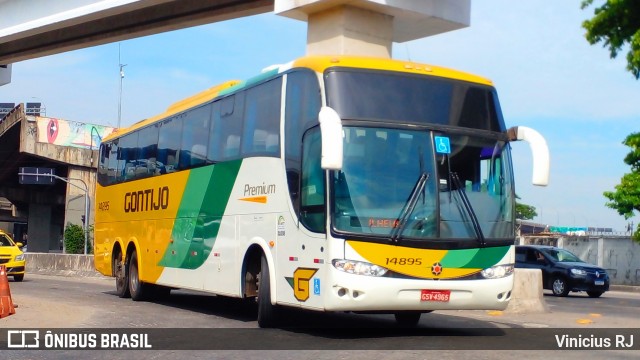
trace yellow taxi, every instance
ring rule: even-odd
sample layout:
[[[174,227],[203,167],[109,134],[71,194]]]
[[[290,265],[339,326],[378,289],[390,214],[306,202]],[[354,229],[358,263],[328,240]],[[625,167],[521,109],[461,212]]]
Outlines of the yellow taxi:
[[[14,242],[10,235],[1,230],[0,231],[0,266],[6,266],[6,271],[8,276],[13,276],[15,281],[22,281],[24,278],[26,261],[23,253],[20,249],[23,244]]]

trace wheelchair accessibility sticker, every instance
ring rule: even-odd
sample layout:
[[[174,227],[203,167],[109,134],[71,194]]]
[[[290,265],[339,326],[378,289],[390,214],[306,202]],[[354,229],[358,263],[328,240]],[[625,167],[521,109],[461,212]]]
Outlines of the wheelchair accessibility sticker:
[[[444,154],[450,154],[451,152],[450,140],[448,137],[436,136],[434,137],[435,143],[435,149],[437,153]]]

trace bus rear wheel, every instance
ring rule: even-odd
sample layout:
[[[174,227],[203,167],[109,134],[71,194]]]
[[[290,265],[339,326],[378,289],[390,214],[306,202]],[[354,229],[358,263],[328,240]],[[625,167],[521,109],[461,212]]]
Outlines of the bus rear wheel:
[[[130,297],[129,286],[128,269],[126,265],[125,261],[123,261],[120,253],[116,253],[113,260],[113,265],[116,282],[116,291],[117,295],[121,298],[126,298]]]
[[[141,301],[146,299],[149,294],[149,285],[139,280],[139,276],[137,254],[135,250],[134,250],[131,255],[129,262],[129,271],[128,275],[129,279],[129,290],[132,300],[137,301]]]
[[[276,326],[277,322],[277,309],[275,305],[271,304],[270,285],[270,277],[268,264],[265,256],[261,255],[261,263],[260,272],[258,276],[258,294],[257,298],[258,306],[258,325],[262,328],[270,328]]]

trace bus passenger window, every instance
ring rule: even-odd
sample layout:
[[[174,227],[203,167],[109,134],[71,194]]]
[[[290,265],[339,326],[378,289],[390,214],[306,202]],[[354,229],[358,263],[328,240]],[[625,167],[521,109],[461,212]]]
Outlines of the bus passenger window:
[[[242,143],[242,156],[258,156],[263,155],[276,156],[280,156],[279,145],[280,119],[281,96],[282,78],[277,78],[247,90],[245,102],[244,125],[244,129]]]
[[[103,143],[100,147],[99,154],[100,152],[100,157],[98,169],[98,180],[99,184],[103,185],[103,186],[108,184],[108,166],[109,154],[111,147],[111,143]]]
[[[180,149],[180,143],[182,131],[182,120],[175,115],[173,118],[165,120],[161,125],[159,130],[158,151],[158,161],[164,164],[165,170],[168,173],[174,172],[179,169],[178,164]]]
[[[220,120],[213,126],[216,126],[216,133],[219,133],[220,142],[223,146],[221,159],[214,159],[214,161],[237,159],[240,155],[240,147],[242,132],[244,121],[243,116],[244,110],[244,93],[241,92],[221,100],[220,111]],[[214,114],[214,119],[217,117]]]
[[[209,140],[209,133],[212,105],[210,104],[186,112],[183,121],[183,127],[180,160],[180,169],[186,169],[206,164],[207,147]]]

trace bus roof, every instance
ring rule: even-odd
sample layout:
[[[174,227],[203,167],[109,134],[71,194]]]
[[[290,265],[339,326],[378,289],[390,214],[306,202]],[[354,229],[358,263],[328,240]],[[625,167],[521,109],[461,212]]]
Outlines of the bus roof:
[[[381,70],[428,75],[460,80],[492,86],[494,84],[488,79],[475,75],[442,67],[417,63],[409,61],[357,56],[310,56],[295,60],[292,64],[292,68],[305,67],[321,73],[327,69],[333,67],[349,67],[366,69]]]
[[[492,86],[493,82],[483,77],[442,67],[423,64],[408,61],[369,57],[336,55],[338,56],[311,56],[303,57],[285,65],[268,67],[264,72],[246,81],[234,80],[228,81],[210,88],[185,99],[179,101],[168,107],[166,111],[153,117],[142,120],[126,128],[117,129],[102,141],[107,141],[121,136],[150,124],[211,100],[221,95],[225,95],[275,75],[289,70],[293,68],[308,68],[320,73],[332,67],[347,67],[364,69],[381,70],[434,76],[459,80]]]

